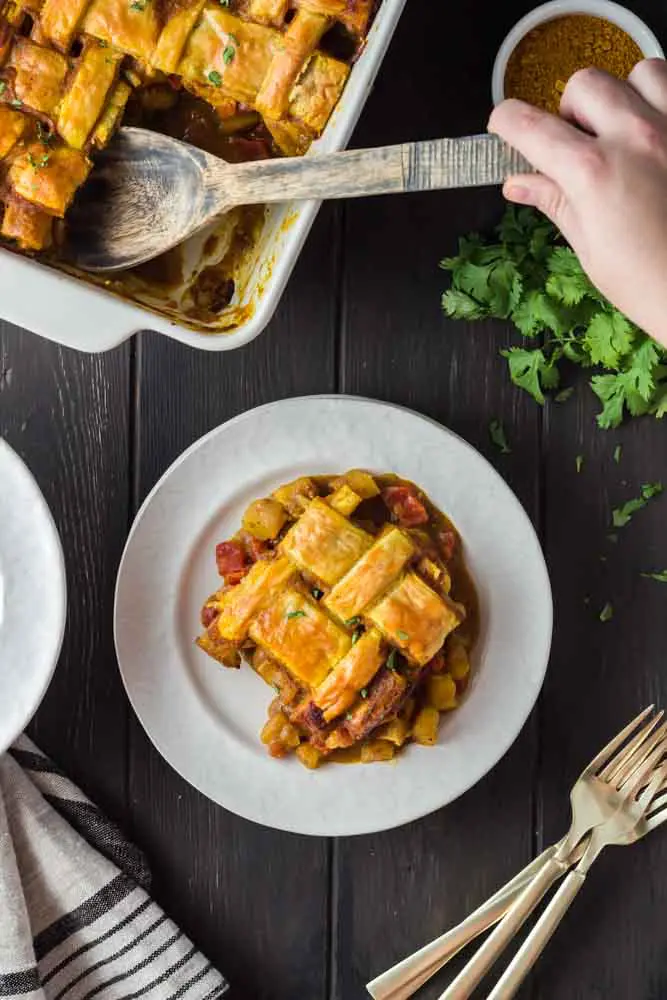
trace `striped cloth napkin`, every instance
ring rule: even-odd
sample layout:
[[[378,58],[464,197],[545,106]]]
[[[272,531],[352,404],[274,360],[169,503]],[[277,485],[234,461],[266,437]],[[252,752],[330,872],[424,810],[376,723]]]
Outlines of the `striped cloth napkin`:
[[[150,876],[141,853],[124,839],[116,827],[24,736],[0,760],[0,997],[27,1000],[129,1000],[216,1000],[227,991],[225,980],[147,895]]]

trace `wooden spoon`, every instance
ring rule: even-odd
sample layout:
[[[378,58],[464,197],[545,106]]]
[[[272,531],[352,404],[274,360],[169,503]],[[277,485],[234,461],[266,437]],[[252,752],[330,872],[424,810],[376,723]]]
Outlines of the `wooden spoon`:
[[[66,258],[85,270],[100,272],[129,268],[146,261],[185,241],[188,237],[234,206],[308,199],[328,199],[500,184],[510,175],[532,170],[523,158],[494,135],[434,140],[389,147],[233,164],[165,135],[138,128],[122,128],[100,157],[98,163],[68,214]]]

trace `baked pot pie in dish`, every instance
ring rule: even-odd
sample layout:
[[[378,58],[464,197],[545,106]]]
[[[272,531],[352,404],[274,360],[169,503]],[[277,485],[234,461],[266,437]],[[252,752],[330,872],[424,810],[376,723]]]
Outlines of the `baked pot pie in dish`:
[[[327,761],[388,761],[408,742],[435,745],[441,713],[455,709],[468,683],[471,651],[478,631],[477,596],[464,562],[461,540],[453,524],[418,487],[395,476],[352,470],[344,475],[302,477],[275,490],[271,496],[250,503],[237,536],[216,546],[216,562],[225,584],[205,602],[202,611],[203,634],[196,640],[199,647],[225,667],[238,668],[244,659],[275,692],[260,738],[272,756],[281,758],[294,751],[304,765],[312,769]]]
[[[59,254],[71,201],[90,173],[96,151],[107,145],[119,124],[128,123],[171,134],[233,162],[275,156],[303,154],[320,137],[342,95],[352,67],[363,48],[376,6],[375,0],[150,0],[0,0],[0,245],[36,255],[49,264],[192,325],[217,332],[244,324],[253,312],[249,304],[231,309],[232,300],[240,303],[254,267],[266,220],[262,207],[235,210],[204,240],[114,279],[93,278],[66,266]]]

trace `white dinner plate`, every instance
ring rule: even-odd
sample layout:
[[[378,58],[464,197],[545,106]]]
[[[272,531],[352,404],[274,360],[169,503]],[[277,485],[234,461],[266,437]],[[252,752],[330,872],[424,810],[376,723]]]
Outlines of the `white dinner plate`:
[[[4,752],[24,729],[42,700],[53,674],[61,648],[66,618],[66,576],[60,539],[47,504],[36,482],[23,462],[4,440],[0,437],[0,752]]]
[[[311,835],[365,834],[409,822],[450,802],[480,779],[510,747],[528,717],[542,685],[551,642],[552,604],[548,575],[537,537],[519,501],[489,463],[461,438],[432,421],[400,407],[360,398],[320,396],[287,400],[263,406],[227,422],[198,441],[177,459],[145,500],[131,531],[118,574],[115,608],[115,640],[123,680],[136,713],[158,750],[185,779],[213,800],[244,817],[275,828]],[[342,472],[353,467],[394,472],[420,485],[438,506],[451,516],[460,531],[481,604],[481,633],[474,658],[472,681],[461,707],[444,718],[435,748],[411,745],[392,762],[350,766],[334,763],[309,772],[296,759],[272,760],[258,738],[272,694],[248,666],[238,671],[220,667],[194,645],[202,602],[219,586],[214,554],[215,544],[235,533],[247,502],[300,475]]]

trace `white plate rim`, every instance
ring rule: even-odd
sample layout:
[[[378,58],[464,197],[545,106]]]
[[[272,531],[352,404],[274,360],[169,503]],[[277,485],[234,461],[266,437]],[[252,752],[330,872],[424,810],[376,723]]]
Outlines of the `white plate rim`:
[[[549,662],[553,632],[553,598],[549,574],[537,533],[522,503],[498,471],[484,455],[458,434],[436,420],[413,409],[396,403],[352,394],[321,393],[275,400],[244,411],[216,426],[196,440],[174,459],[149,492],[139,508],[130,530],[118,569],[114,598],[114,640],[121,678],[129,700],[149,740],[172,769],[204,796],[243,818],[266,827],[296,834],[314,836],[355,836],[389,830],[424,817],[454,801],[484,778],[504,756],[519,736],[536,703],[542,688]],[[499,745],[494,758],[476,772],[471,781],[454,795],[436,804],[405,810],[391,819],[378,823],[348,822],[335,829],[309,828],[292,821],[277,821],[258,817],[249,810],[221,800],[188,775],[149,729],[141,715],[123,669],[119,644],[119,597],[125,568],[133,540],[144,514],[168,479],[193,454],[218,435],[228,433],[233,427],[258,415],[283,406],[319,401],[364,403],[392,409],[424,422],[455,441],[485,465],[491,478],[500,483],[516,512],[524,521],[527,539],[531,540],[536,563],[542,572],[546,615],[545,641],[538,657],[540,667],[532,689],[516,722]],[[276,764],[268,758],[269,764]]]
[[[21,675],[29,677],[33,685],[30,695],[23,712],[17,717],[15,722],[4,731],[0,721],[0,753],[6,751],[30,722],[42,701],[52,681],[62,648],[67,620],[67,581],[65,561],[61,540],[53,515],[36,479],[21,456],[12,448],[4,437],[0,436],[0,466],[4,461],[13,466],[14,475],[23,480],[24,486],[31,496],[31,500],[41,520],[43,529],[49,538],[50,554],[53,559],[52,565],[45,567],[43,575],[50,582],[46,591],[54,602],[53,617],[57,623],[51,636],[51,642],[38,672]]]

